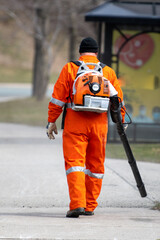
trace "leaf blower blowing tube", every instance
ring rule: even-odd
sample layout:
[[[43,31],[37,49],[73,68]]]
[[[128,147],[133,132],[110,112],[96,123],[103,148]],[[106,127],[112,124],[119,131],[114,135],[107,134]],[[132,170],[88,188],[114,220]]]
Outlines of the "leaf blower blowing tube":
[[[126,154],[134,176],[137,184],[138,189],[140,193],[141,197],[146,197],[147,195],[145,187],[142,181],[142,179],[137,166],[136,161],[134,157],[131,149],[126,135],[124,130],[121,118],[120,106],[119,99],[117,95],[110,97],[110,112],[112,120],[117,126],[118,133],[123,144]]]

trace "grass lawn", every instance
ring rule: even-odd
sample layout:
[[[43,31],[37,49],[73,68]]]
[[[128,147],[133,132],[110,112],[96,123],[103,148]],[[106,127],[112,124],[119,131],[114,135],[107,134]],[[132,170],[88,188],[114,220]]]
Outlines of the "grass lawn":
[[[4,66],[2,68],[1,66],[0,73],[0,83],[31,83],[32,79],[32,74],[31,70],[27,69],[19,68],[16,69],[15,67],[11,68],[13,67],[8,68]]]
[[[147,144],[138,143],[133,144],[133,142],[130,146],[132,150],[134,156],[137,161],[141,161],[152,162],[160,163],[160,145],[159,143],[151,144],[147,143]],[[108,158],[127,159],[122,143],[108,143],[106,147],[106,157]]]
[[[158,203],[155,203],[155,206],[151,209],[155,210],[159,210],[160,212],[160,202],[156,202]],[[160,239],[159,238],[159,240],[160,240]]]
[[[36,126],[41,126],[45,127],[47,123],[47,116],[49,99],[44,99],[46,100],[39,102],[35,100],[37,99],[31,98],[25,98],[27,99],[15,100],[16,101],[2,102],[0,104],[0,122],[18,123],[31,125]],[[144,161],[160,163],[160,144],[131,144],[131,148],[135,157],[136,160],[140,161]],[[110,158],[127,159],[126,156],[123,146],[120,142],[119,144],[110,143],[106,145],[106,157]],[[61,122],[61,116],[57,121],[57,126],[60,130]]]
[[[35,126],[43,126],[45,127],[47,123],[48,111],[48,107],[49,99],[45,99],[44,101],[38,101],[34,98],[27,98],[25,99],[17,100],[6,102],[1,102],[0,105],[0,122],[4,122],[15,123],[25,124]],[[62,119],[58,119],[57,124],[58,128],[60,128],[61,120]]]

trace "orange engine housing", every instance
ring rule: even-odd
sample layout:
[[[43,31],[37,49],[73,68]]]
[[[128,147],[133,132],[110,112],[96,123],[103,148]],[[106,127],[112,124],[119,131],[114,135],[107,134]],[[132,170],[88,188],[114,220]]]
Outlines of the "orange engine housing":
[[[109,97],[110,95],[109,88],[109,84],[108,80],[101,75],[93,72],[89,72],[91,73],[85,73],[84,75],[77,77],[74,83],[73,88],[73,103],[76,105],[84,105],[84,97],[85,95],[89,95],[97,97]],[[94,83],[98,83],[100,87],[100,91],[96,93],[91,92],[90,87],[91,83],[92,85]]]

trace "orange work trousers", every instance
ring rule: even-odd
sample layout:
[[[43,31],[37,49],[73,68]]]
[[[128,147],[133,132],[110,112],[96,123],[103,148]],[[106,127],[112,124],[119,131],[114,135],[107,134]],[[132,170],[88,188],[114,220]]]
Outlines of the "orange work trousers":
[[[67,109],[63,134],[63,150],[65,162],[65,166],[69,190],[70,202],[70,210],[80,207],[84,207],[88,211],[92,211],[98,206],[97,199],[100,193],[102,184],[102,180],[104,173],[104,169],[105,151],[107,136],[108,124],[107,113],[80,112],[76,112],[71,109]]]

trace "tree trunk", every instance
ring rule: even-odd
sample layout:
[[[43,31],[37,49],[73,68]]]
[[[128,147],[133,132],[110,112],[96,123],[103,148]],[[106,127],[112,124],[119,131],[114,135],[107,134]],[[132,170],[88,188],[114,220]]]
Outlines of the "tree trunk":
[[[69,61],[75,60],[75,56],[76,46],[76,37],[75,30],[73,26],[70,26],[69,29]]]
[[[76,20],[77,22],[76,15],[75,11],[73,11],[72,7],[71,10],[69,13],[69,27],[68,32],[69,30],[69,59],[70,61],[75,60],[76,54],[77,48],[76,50],[77,36],[77,25]]]
[[[34,42],[35,46],[34,47],[35,51],[33,67],[33,90],[32,95],[38,99],[36,100],[43,100],[45,96],[49,80],[50,74],[49,68],[50,62],[50,54],[51,49],[48,42],[47,43],[48,22],[48,18],[46,13],[44,9],[37,8],[36,11],[36,25]]]

